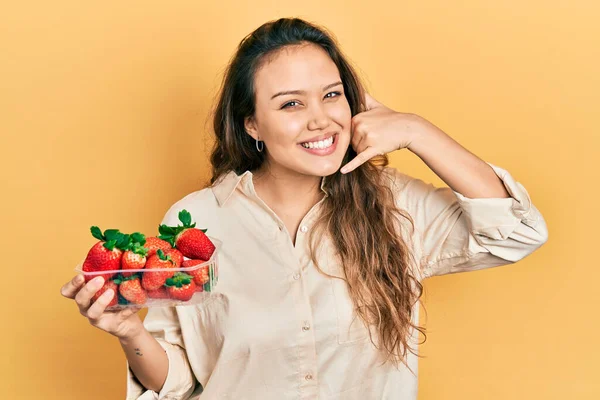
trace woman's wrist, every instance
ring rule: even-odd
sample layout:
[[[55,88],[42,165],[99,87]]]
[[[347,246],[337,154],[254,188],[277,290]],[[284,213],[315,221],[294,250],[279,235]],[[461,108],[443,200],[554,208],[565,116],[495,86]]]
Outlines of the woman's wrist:
[[[139,324],[137,324],[126,332],[120,335],[116,335],[122,345],[126,345],[131,343],[137,340],[141,337],[148,333],[143,324],[141,320],[140,320]]]

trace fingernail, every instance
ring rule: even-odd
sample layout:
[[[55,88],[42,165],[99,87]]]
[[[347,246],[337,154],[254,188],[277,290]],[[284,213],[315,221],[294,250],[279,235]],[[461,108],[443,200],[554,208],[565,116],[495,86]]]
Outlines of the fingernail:
[[[97,277],[92,280],[92,285],[95,287],[99,287],[103,285],[104,278],[100,276],[101,277]]]
[[[83,275],[78,275],[75,280],[75,284],[81,284],[84,280],[84,279]]]
[[[114,295],[114,290],[110,289],[108,290],[102,295],[108,299],[112,299]]]

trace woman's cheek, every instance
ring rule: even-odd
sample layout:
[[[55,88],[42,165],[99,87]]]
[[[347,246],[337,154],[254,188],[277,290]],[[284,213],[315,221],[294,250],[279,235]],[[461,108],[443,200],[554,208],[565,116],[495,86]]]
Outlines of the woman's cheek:
[[[339,101],[331,110],[331,118],[340,126],[341,126],[343,131],[349,131],[351,123],[351,111],[348,103],[344,100],[345,101]]]
[[[276,135],[276,140],[280,143],[284,144],[293,141],[295,142],[302,133],[304,125],[306,127],[306,122],[297,116],[289,115],[284,118],[279,119],[277,129],[272,131],[279,132]]]

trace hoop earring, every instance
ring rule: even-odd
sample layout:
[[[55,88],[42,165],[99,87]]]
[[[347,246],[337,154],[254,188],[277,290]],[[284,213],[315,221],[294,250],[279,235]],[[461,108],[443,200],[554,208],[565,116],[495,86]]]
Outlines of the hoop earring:
[[[256,142],[256,149],[259,151],[257,152],[262,152],[264,148],[264,142],[257,139]],[[260,147],[259,145],[260,142]]]

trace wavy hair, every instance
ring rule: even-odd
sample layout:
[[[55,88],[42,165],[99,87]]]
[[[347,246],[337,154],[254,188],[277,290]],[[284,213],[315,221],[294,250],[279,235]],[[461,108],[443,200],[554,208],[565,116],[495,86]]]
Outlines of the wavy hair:
[[[374,327],[378,335],[377,344],[369,328],[371,342],[390,360],[396,365],[400,362],[406,364],[407,351],[419,355],[408,343],[415,329],[425,336],[425,329],[413,323],[413,307],[421,298],[423,288],[410,266],[415,264],[409,248],[402,236],[399,221],[403,218],[414,225],[410,216],[397,207],[392,189],[385,183],[382,168],[388,165],[387,156],[381,156],[365,163],[349,174],[342,174],[338,171],[325,179],[325,188],[329,195],[324,200],[321,213],[309,238],[312,262],[324,274],[315,254],[318,238],[324,233],[330,236],[341,264],[345,280],[357,314],[370,328]],[[255,97],[254,76],[263,63],[286,46],[314,44],[325,50],[338,68],[352,116],[364,111],[364,89],[357,74],[342,53],[333,36],[326,29],[297,18],[284,18],[266,23],[244,38],[240,43],[226,70],[214,112],[213,126],[216,138],[211,157],[212,170],[211,185],[230,171],[240,174],[247,170],[253,171],[259,169],[265,161],[265,152],[256,151],[254,140],[245,132],[244,119],[255,114]],[[350,145],[343,159],[345,164],[357,155]]]

